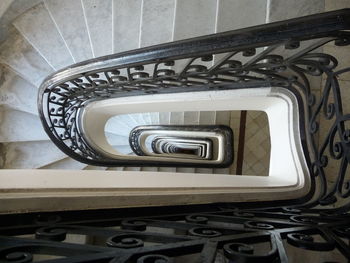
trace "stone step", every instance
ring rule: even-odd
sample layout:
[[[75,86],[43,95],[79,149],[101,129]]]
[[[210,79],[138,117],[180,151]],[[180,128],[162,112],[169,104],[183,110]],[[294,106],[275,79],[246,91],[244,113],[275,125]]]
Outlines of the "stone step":
[[[0,125],[0,142],[33,141],[38,141],[49,140],[49,138],[45,132],[41,124],[39,117],[36,115],[2,106],[0,109],[1,118]]]
[[[84,169],[87,165],[83,163],[77,161],[69,157],[67,157],[63,159],[52,163],[42,167],[39,169],[55,169],[72,170],[79,170]]]
[[[53,68],[55,70],[65,67],[74,63],[71,53],[68,49],[65,41],[62,37],[44,4],[42,3],[27,11],[15,20],[13,24],[18,30],[38,52]]]
[[[57,148],[51,141],[32,141],[30,142],[21,142],[3,143],[2,148],[1,155],[2,153],[3,166],[1,166],[5,169],[30,169],[39,168],[63,159],[67,157],[64,153]]]
[[[58,1],[54,0],[46,0],[45,2],[46,6],[50,13],[60,33],[63,37],[69,50],[73,57],[75,62],[79,62],[85,60],[93,58],[92,48],[86,22],[81,0],[62,0]]]
[[[0,80],[1,78],[0,87],[0,95],[2,104],[3,104],[10,108],[29,113],[34,115],[38,115],[37,100],[37,93],[38,91],[36,87],[21,77],[9,67],[3,64],[0,64]]]

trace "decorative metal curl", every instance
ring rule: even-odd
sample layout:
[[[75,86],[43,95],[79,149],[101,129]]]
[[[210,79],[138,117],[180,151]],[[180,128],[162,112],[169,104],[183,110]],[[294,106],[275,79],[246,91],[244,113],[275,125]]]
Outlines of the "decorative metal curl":
[[[170,263],[175,262],[172,259],[166,256],[162,255],[154,254],[149,255],[143,256],[138,259],[137,258],[137,263]]]
[[[188,230],[188,234],[190,235],[204,237],[217,237],[222,235],[222,233],[220,231],[213,228],[207,227],[196,227]]]
[[[287,242],[292,245],[298,247],[310,250],[321,251],[329,251],[334,249],[336,244],[332,241],[328,240],[325,242],[315,242],[313,237],[310,235],[305,234],[301,233],[289,233],[291,234],[287,234]]]
[[[232,260],[235,262],[245,262],[250,263],[267,262],[273,262],[273,261],[278,259],[278,252],[275,245],[273,245],[272,249],[268,253],[260,255],[254,254],[254,247],[251,245],[243,243],[227,243],[229,244],[225,244],[223,248],[225,257],[230,260]]]
[[[199,215],[194,214],[186,216],[186,222],[200,224],[207,224],[207,223],[209,219],[206,217],[202,215]]]
[[[57,241],[64,241],[66,238],[67,232],[65,229],[57,227],[45,227],[38,229],[35,234],[35,236],[37,239],[41,239]]]
[[[144,246],[144,242],[139,238],[139,236],[131,234],[119,234],[121,235],[116,235],[109,238],[108,239],[106,243],[108,247],[125,248],[135,248]]]
[[[25,263],[32,262],[33,260],[33,255],[27,252],[17,251],[11,251],[14,249],[10,249],[6,251],[6,250],[0,252],[0,258],[1,262],[21,263]]]

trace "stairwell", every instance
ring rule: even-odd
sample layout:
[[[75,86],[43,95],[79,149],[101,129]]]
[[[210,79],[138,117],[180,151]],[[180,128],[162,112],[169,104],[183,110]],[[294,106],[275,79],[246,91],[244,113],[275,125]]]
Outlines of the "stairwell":
[[[64,155],[49,139],[41,127],[36,108],[36,98],[37,88],[45,77],[54,71],[78,62],[91,58],[181,39],[230,30],[322,11],[324,7],[322,1],[304,1],[304,8],[298,8],[291,3],[287,18],[280,1],[275,1],[191,0],[168,0],[164,1],[156,0],[131,1],[125,0],[64,0],[26,1],[16,0],[12,2],[3,3],[4,9],[8,6],[8,12],[4,12],[2,20],[7,22],[2,31],[6,37],[1,45],[0,62],[2,110],[1,136],[2,150],[2,167],[8,169],[26,168],[55,169],[107,169],[82,164]],[[119,140],[118,145],[126,154],[130,153],[126,139],[128,135],[124,127],[145,124],[224,124],[232,127],[235,133],[235,148],[238,146],[240,112],[202,112],[173,112],[153,114],[147,113],[116,117],[110,120],[106,128],[107,136],[112,140]],[[249,138],[254,136],[254,128],[248,124],[247,151],[244,160],[245,174],[266,174],[268,167],[269,143],[265,143],[264,153],[256,156],[249,154],[249,140],[253,141],[250,148],[254,148],[256,140]],[[183,168],[126,168],[116,167],[108,170],[187,172],[216,173],[236,173],[236,163],[230,168],[225,169]],[[266,121],[259,121],[260,125],[268,129]],[[263,163],[258,161],[264,159]]]

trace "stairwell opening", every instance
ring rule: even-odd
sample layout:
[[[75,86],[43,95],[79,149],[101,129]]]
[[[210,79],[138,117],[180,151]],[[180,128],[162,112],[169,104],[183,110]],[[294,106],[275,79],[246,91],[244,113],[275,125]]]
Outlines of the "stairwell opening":
[[[269,167],[271,146],[268,119],[266,112],[253,110],[243,111],[238,111],[195,111],[173,112],[149,112],[126,114],[122,114],[111,117],[107,122],[105,128],[105,135],[108,142],[116,151],[126,155],[136,155],[132,150],[129,143],[129,135],[131,130],[137,126],[144,125],[225,125],[230,127],[234,133],[233,142],[234,162],[227,168],[214,169],[196,168],[200,171],[203,169],[209,173],[214,173],[238,175],[251,175],[268,176],[269,172]],[[164,170],[183,172],[194,172],[196,169],[184,168],[169,168],[147,167],[140,167],[139,170],[166,171]],[[152,142],[146,141],[147,146]]]

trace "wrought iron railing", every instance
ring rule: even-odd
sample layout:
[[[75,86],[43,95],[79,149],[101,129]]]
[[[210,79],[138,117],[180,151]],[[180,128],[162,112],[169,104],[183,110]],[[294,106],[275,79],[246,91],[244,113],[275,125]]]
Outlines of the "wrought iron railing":
[[[339,46],[349,45],[350,9],[332,12],[296,19],[133,51],[86,62],[64,70],[48,78],[42,86],[39,98],[39,108],[44,127],[51,138],[62,150],[72,157],[91,164],[110,165],[118,163],[114,160],[107,160],[86,143],[77,125],[78,110],[88,103],[113,97],[141,94],[179,92],[194,90],[223,89],[236,89],[277,85],[294,92],[303,114],[299,126],[306,160],[309,166],[312,182],[311,193],[297,205],[292,202],[248,203],[231,203],[196,206],[135,208],[108,210],[0,215],[0,261],[22,263],[40,259],[58,262],[300,262],[346,262],[350,259],[349,238],[350,221],[349,206],[350,185],[347,168],[350,160],[350,130],[348,125],[350,115],[343,112],[344,100],[338,77],[350,71],[350,67],[339,69],[337,59],[319,49],[330,41]],[[325,118],[331,123],[324,140],[317,143],[320,130],[319,118]],[[324,78],[320,98],[313,93],[310,82],[315,78]],[[213,54],[229,52],[226,56],[209,67],[203,65],[213,59]],[[176,60],[190,57],[190,62],[176,74]],[[326,173],[330,161],[335,161],[338,167]],[[143,71],[143,64],[153,66],[152,74]],[[234,57],[241,54],[249,58],[247,62],[241,62]],[[256,48],[267,47],[259,54],[254,56]],[[330,184],[329,176],[334,178]],[[308,40],[315,40],[311,45]]]
[[[157,160],[121,160],[107,156],[95,149],[84,135],[79,122],[81,118],[80,114],[86,106],[95,101],[118,97],[193,91],[281,86],[303,95],[308,103],[305,109],[308,120],[300,126],[309,125],[306,131],[311,137],[311,151],[317,151],[313,137],[318,129],[315,117],[318,116],[322,105],[329,110],[328,117],[336,116],[335,120],[339,121],[337,114],[343,116],[336,108],[341,103],[326,105],[329,94],[329,88],[324,89],[322,100],[317,101],[310,89],[309,76],[328,77],[327,85],[333,89],[335,76],[344,73],[337,68],[337,59],[316,50],[327,43],[332,42],[339,46],[348,44],[349,33],[345,31],[349,26],[348,10],[343,10],[238,30],[149,47],[90,60],[68,67],[48,77],[41,86],[38,100],[40,116],[44,127],[51,139],[61,150],[74,159],[88,164],[106,166],[149,166],[176,165],[176,163],[163,163]],[[314,170],[322,174],[324,160],[316,153],[316,159],[312,161]],[[339,127],[340,134],[344,134],[344,128]],[[339,157],[334,152],[332,157]]]
[[[244,209],[225,204],[219,205],[145,208],[96,211],[62,212],[41,214],[9,215],[0,215],[0,261],[18,263],[45,260],[45,262],[100,262],[136,262],[140,263],[155,262],[257,262],[346,262],[350,258],[349,239],[349,213],[342,214],[334,210],[279,208],[255,208],[244,203]]]
[[[157,161],[135,161],[112,159],[105,156],[91,146],[81,131],[79,124],[80,111],[91,102],[117,97],[207,90],[244,89],[277,86],[293,92],[297,98],[300,117],[299,129],[305,157],[310,169],[313,190],[317,189],[317,197],[308,205],[335,203],[337,196],[343,199],[350,195],[350,181],[345,177],[350,158],[349,144],[350,132],[348,125],[349,115],[343,112],[343,104],[338,77],[348,72],[350,68],[338,68],[338,59],[319,50],[328,42],[340,47],[349,44],[350,11],[346,9],[269,24],[150,47],[90,60],[62,70],[47,78],[41,86],[38,100],[41,120],[46,131],[54,143],[64,152],[73,158],[89,164],[111,166],[115,165],[160,166],[165,165]],[[337,178],[334,184],[327,184],[325,169],[330,159],[338,162]],[[332,123],[324,140],[318,143],[320,117],[324,117]],[[318,86],[324,79],[320,99],[312,91],[310,82],[319,79]],[[319,187],[315,187],[316,181],[320,182]]]

